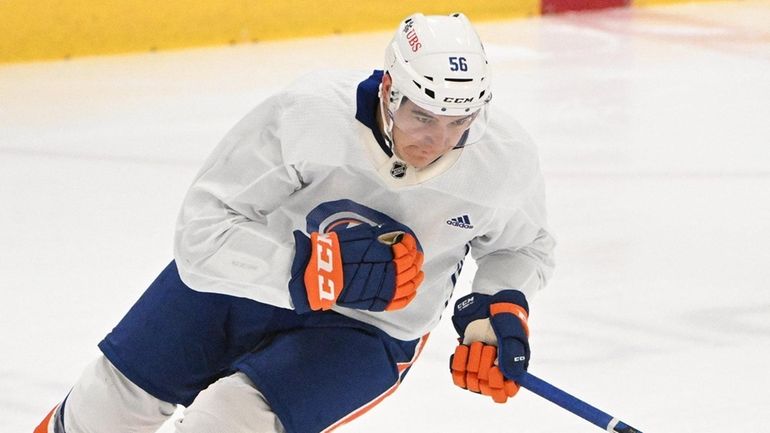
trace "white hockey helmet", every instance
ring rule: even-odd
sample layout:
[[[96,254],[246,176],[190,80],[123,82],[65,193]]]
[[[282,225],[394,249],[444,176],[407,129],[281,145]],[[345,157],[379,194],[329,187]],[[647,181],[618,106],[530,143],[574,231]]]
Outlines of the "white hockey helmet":
[[[436,115],[461,116],[476,113],[474,140],[467,137],[462,144],[469,144],[480,136],[486,124],[486,106],[491,98],[489,70],[487,59],[481,40],[465,14],[457,13],[447,16],[426,16],[417,12],[401,22],[385,53],[385,72],[390,75],[392,83],[387,102],[386,134],[391,138],[393,116],[399,108],[405,97],[420,107]]]

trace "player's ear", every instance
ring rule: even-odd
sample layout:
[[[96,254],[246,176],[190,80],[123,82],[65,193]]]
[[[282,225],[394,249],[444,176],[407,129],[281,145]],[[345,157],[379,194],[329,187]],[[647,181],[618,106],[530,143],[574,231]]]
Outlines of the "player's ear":
[[[391,89],[392,83],[392,79],[389,73],[385,72],[383,75],[380,88],[380,95],[381,99],[387,101],[388,96]]]

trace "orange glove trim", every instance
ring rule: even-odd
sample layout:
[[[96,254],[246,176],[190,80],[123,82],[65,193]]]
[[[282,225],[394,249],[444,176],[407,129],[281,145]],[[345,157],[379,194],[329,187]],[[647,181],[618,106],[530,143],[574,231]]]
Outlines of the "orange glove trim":
[[[528,319],[528,314],[526,310],[522,307],[518,305],[510,303],[504,302],[492,304],[490,306],[490,313],[492,316],[503,313],[508,313],[513,314],[519,318],[527,336],[529,336]]]
[[[304,280],[309,304],[312,310],[328,310],[334,305],[342,290],[344,282],[342,260],[337,234],[333,232],[322,234],[315,232],[311,234],[311,243],[312,253],[304,276]]]
[[[453,357],[452,358],[452,363],[451,368],[454,384],[459,387],[465,389],[467,388],[466,375],[466,366],[469,353],[469,347],[464,345],[459,345],[456,349]]]
[[[393,252],[396,271],[396,286],[393,299],[386,308],[387,311],[397,310],[405,307],[413,300],[416,295],[416,291],[424,279],[424,274],[421,269],[424,261],[424,257],[423,253],[419,251],[416,240],[410,233],[404,233],[399,241],[391,246]]]
[[[461,388],[489,396],[497,403],[505,403],[509,397],[515,396],[520,387],[513,381],[504,378],[503,374],[495,364],[497,357],[497,347],[490,345],[486,345],[480,342],[473,342],[470,346],[459,344],[452,359],[451,370],[454,384]]]

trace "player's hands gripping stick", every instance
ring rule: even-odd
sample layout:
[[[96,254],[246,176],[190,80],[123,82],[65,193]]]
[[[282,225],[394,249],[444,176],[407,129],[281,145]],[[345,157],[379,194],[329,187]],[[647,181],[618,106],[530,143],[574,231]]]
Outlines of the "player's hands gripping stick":
[[[455,306],[455,312],[452,319],[461,340],[450,360],[450,367],[454,383],[461,388],[492,397],[496,403],[505,403],[509,397],[514,397],[520,388],[514,381],[527,369],[530,355],[527,320],[528,314],[527,303],[523,293],[513,290],[504,290],[492,296],[474,293],[459,299]]]
[[[299,231],[294,232],[296,250],[289,287],[295,310],[301,313],[313,310],[328,310],[334,305],[374,311],[396,310],[403,308],[416,296],[416,292],[424,277],[422,270],[423,254],[414,236],[389,225],[374,227],[364,224],[328,233],[311,233],[310,237]]]
[[[497,350],[495,346],[476,341],[468,345],[458,345],[451,359],[451,370],[454,384],[461,388],[492,397],[496,403],[505,403],[508,397],[514,397],[520,388],[514,381],[505,378],[497,365]]]

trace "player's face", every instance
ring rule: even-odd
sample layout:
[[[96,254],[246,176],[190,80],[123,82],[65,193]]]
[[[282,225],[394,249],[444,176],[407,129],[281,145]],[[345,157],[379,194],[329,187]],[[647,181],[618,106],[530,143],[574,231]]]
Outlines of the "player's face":
[[[471,125],[477,114],[454,116],[437,115],[421,108],[409,100],[405,100],[394,114],[392,132],[395,151],[398,157],[414,167],[423,168],[455,147],[459,142],[465,132]]]

